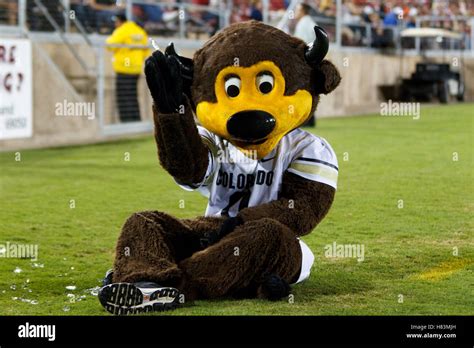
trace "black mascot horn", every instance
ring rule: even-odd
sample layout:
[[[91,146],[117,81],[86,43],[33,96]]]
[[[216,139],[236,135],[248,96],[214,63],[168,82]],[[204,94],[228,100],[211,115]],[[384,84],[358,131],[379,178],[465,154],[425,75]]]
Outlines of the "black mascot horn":
[[[324,58],[328,52],[329,44],[328,36],[324,29],[318,26],[315,26],[314,29],[316,37],[314,41],[307,46],[305,53],[305,58],[309,65],[316,65],[320,63]]]

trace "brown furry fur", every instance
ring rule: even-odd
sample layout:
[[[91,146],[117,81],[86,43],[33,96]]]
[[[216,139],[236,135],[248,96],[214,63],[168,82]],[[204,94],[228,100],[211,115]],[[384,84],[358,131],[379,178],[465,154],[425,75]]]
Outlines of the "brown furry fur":
[[[123,227],[116,249],[116,257],[114,267],[114,281],[133,282],[146,279],[147,280],[175,284],[180,281],[182,274],[181,270],[176,266],[178,262],[192,255],[195,251],[200,249],[200,239],[206,232],[218,230],[223,218],[211,217],[202,217],[192,220],[179,220],[165,213],[153,211],[135,213],[127,219]]]
[[[153,109],[155,128],[155,139],[157,144],[159,159],[162,166],[181,184],[192,184],[201,182],[205,174],[208,164],[208,149],[202,142],[200,135],[198,133],[191,109],[187,102],[184,114],[160,114],[154,106]]]
[[[299,275],[301,262],[301,252],[298,241],[291,230],[277,221],[268,218],[248,222],[237,227],[235,231],[226,236],[218,243],[196,253],[179,263],[179,267],[187,274],[189,284],[183,288],[190,288],[189,292],[196,294],[200,298],[213,298],[240,293],[244,290],[255,291],[254,296],[265,275],[269,273],[273,273],[278,275],[289,283],[296,281]]]
[[[203,217],[180,220],[161,212],[144,212],[133,214],[124,225],[117,246],[113,280],[117,282],[154,281],[162,285],[175,286],[184,293],[187,299],[202,298],[214,298],[229,295],[259,296],[263,294],[261,284],[264,277],[269,274],[276,274],[289,283],[296,281],[299,275],[302,255],[296,236],[306,235],[324,218],[333,201],[335,190],[327,185],[311,181],[287,172],[284,176],[279,200],[244,209],[238,214],[245,222],[215,244],[203,250],[199,241],[206,233],[218,231],[225,219],[218,217]],[[339,84],[340,76],[333,64],[325,60],[315,67],[307,64],[304,58],[305,43],[276,29],[254,22],[250,25],[237,24],[227,28],[210,40],[194,57],[194,83],[192,87],[193,105],[197,105],[200,101],[215,101],[214,88],[215,77],[223,67],[234,64],[234,58],[239,58],[239,66],[250,66],[262,60],[272,60],[279,66],[286,80],[286,94],[293,94],[299,89],[307,89],[313,96],[313,111],[316,106],[319,93],[329,93]],[[194,122],[191,108],[187,106],[184,114],[161,114],[154,107],[155,136],[161,165],[181,184],[193,184],[201,181],[208,165],[208,150],[201,140]],[[235,35],[240,35],[238,41],[234,40]],[[293,201],[292,209],[289,200]]]
[[[246,208],[239,212],[244,221],[248,221],[257,220],[263,218],[271,218],[276,220],[288,227],[298,236],[306,235],[312,231],[316,226],[325,216],[331,207],[335,193],[335,189],[327,185],[313,181],[307,180],[289,172],[286,172],[283,177],[282,188],[279,199],[271,202],[254,207]]]
[[[212,298],[245,292],[249,295],[256,296],[260,284],[264,276],[269,273],[277,274],[288,282],[294,282],[298,278],[301,261],[301,252],[293,231],[275,220],[267,218],[247,222],[215,244],[201,251],[199,240],[207,232],[214,231],[220,227],[223,219],[216,217],[201,217],[191,220],[187,219],[179,220],[165,213],[154,211],[134,213],[125,223],[116,250],[116,258],[114,266],[114,282],[133,282],[146,279],[163,285],[179,287],[189,301],[198,298]]]

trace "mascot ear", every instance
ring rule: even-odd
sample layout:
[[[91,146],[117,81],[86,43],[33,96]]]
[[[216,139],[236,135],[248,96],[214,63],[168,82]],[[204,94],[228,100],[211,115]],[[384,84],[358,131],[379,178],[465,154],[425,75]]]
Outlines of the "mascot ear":
[[[318,66],[314,68],[313,73],[313,78],[312,82],[314,90],[316,95],[323,94],[327,94],[333,91],[339,84],[341,80],[341,77],[337,69],[334,64],[327,60],[323,60]]]
[[[312,83],[314,87],[314,91],[316,95],[322,94],[327,94],[334,90],[338,85],[340,83],[341,77],[336,67],[330,62],[324,59],[328,51],[329,45],[329,40],[327,34],[324,29],[318,26],[314,26],[315,36],[315,40],[306,47],[305,52],[305,57],[306,61],[313,69],[313,79]]]

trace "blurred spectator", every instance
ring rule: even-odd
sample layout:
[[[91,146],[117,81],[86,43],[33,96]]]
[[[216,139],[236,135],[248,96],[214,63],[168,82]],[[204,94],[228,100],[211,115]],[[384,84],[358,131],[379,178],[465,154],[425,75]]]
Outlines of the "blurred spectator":
[[[343,0],[342,3],[342,8],[341,10],[342,14],[342,18],[343,24],[348,25],[356,25],[361,23],[362,8],[357,6],[354,2],[354,0]]]
[[[112,32],[114,24],[112,18],[120,9],[116,4],[116,0],[88,0],[91,9],[96,31],[100,33],[108,33]]]
[[[249,17],[250,19],[259,21],[263,21],[262,6],[261,0],[252,0],[250,6],[250,11]]]
[[[208,31],[210,36],[214,35],[218,30],[219,28],[219,17],[216,13],[209,11],[203,11],[205,12],[201,12],[201,18],[209,29]],[[217,0],[210,0],[212,1],[207,1],[207,5],[216,10],[219,10],[219,1]]]
[[[320,3],[319,7],[319,11],[326,16],[331,17],[335,17],[336,15],[336,5],[335,1],[331,0],[321,0]]]
[[[137,92],[137,85],[139,77],[143,70],[143,62],[150,54],[150,50],[146,48],[140,48],[116,47],[112,46],[107,48],[113,52],[113,67],[116,74],[116,101],[121,122],[131,122],[140,120],[140,113]],[[110,45],[135,45],[146,46],[148,43],[148,38],[146,33],[142,28],[132,21],[127,21],[125,15],[119,14],[114,17],[115,30],[113,31],[112,35],[107,38],[106,42]]]
[[[319,3],[319,8],[320,12],[324,13],[325,11],[326,10],[332,6],[333,2],[332,0],[320,0]]]
[[[366,9],[364,12],[366,13],[368,21],[371,23],[372,27],[372,47],[381,48],[384,44],[384,32],[382,22],[380,17],[375,11],[371,12],[370,10]]]
[[[283,10],[287,8],[289,4],[289,1],[281,0],[269,0],[270,10],[274,11]]]
[[[133,4],[132,9],[133,20],[137,23],[144,28],[147,33],[162,35],[166,34],[167,28],[163,18],[164,16],[164,12],[161,6],[155,4],[154,0],[142,0],[143,2]]]
[[[183,17],[179,18],[179,11],[165,13],[164,20],[167,21],[174,21],[178,28],[181,19],[184,19],[186,26],[185,34],[187,38],[188,33],[195,33],[199,38],[199,35],[204,34],[211,36],[215,34],[219,28],[219,17],[218,13],[220,8],[220,4],[218,0],[191,0],[191,4],[197,6],[192,6],[186,9],[185,7],[186,14]]]
[[[163,19],[163,12],[160,6],[157,5],[152,3],[141,3],[137,4],[134,4],[133,8],[137,7],[141,9],[143,17],[142,18],[143,22],[152,22],[157,23],[162,21]]]
[[[379,45],[380,41],[367,42],[372,37],[374,41],[383,30],[385,41],[389,31],[393,38],[399,29],[415,27],[418,23],[422,26],[443,28],[459,32],[465,36],[466,47],[470,45],[471,24],[460,16],[474,16],[474,0],[342,0],[341,16],[342,22],[342,44],[347,45]],[[230,10],[230,24],[251,19],[263,20],[263,0],[137,0],[132,7],[133,19],[140,23],[147,32],[160,35],[177,35],[183,23],[179,17],[181,4],[208,6],[209,10],[202,8],[185,6],[185,21],[184,36],[189,33],[213,35],[220,27],[223,9]],[[125,5],[126,0],[70,0],[71,7],[77,18],[89,32],[109,33],[114,29],[110,17]],[[335,32],[336,0],[301,0],[312,7],[309,16],[323,24],[332,38]],[[53,27],[33,0],[27,0],[27,21],[30,30],[53,31]],[[18,21],[17,0],[0,0],[0,22],[14,24]],[[269,6],[268,18],[272,23],[276,23],[292,0],[264,0]],[[41,0],[60,27],[64,27],[64,9],[62,0]],[[296,21],[292,21],[287,25],[291,32],[295,32]],[[419,19],[425,17],[438,16],[442,18]],[[373,36],[367,35],[371,29]]]
[[[295,29],[294,36],[299,38],[307,43],[313,42],[315,39],[314,27],[316,26],[316,22],[312,18],[310,15],[311,10],[311,6],[305,3],[300,3],[297,8],[295,14],[295,19],[297,22]]]
[[[402,19],[403,17],[403,10],[399,7],[394,7],[389,13],[385,15],[383,22],[385,26],[396,26],[398,23],[399,15]]]
[[[414,7],[410,9],[408,13],[408,17],[406,23],[406,27],[408,28],[412,28],[416,27],[416,18],[418,14],[418,10]]]
[[[29,29],[35,31],[53,31],[55,30],[53,26],[46,17],[40,7],[36,4],[34,0],[27,0],[27,17],[28,21]],[[59,27],[64,27],[64,23],[63,8],[60,0],[51,0],[42,3],[44,7]]]
[[[249,10],[249,4],[248,0],[233,0],[231,16],[231,23],[239,22],[249,20],[249,16],[248,18],[249,13],[248,8]]]
[[[2,0],[0,3],[0,21],[5,23],[9,25],[13,25],[17,24],[18,16],[17,18],[18,6],[18,0]]]
[[[82,25],[87,32],[91,32],[95,30],[95,24],[93,20],[94,16],[93,11],[88,4],[89,0],[70,0],[70,8],[74,13],[75,17]]]
[[[349,46],[354,45],[359,43],[363,34],[361,25],[362,23],[362,17],[363,13],[362,8],[358,7],[354,2],[354,0],[343,0],[342,3],[341,14],[342,12],[342,43]]]

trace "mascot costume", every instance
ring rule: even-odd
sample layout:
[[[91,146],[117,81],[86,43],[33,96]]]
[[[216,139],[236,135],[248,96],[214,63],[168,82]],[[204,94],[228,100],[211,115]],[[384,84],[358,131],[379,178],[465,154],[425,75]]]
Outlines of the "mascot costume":
[[[298,128],[314,113],[321,94],[327,94],[336,88],[341,78],[335,66],[324,58],[328,50],[328,37],[321,28],[315,27],[316,40],[309,45],[273,27],[253,21],[230,25],[214,36],[190,59],[179,56],[171,43],[163,53],[157,49],[145,64],[146,80],[154,101],[153,109],[156,141],[160,163],[179,185],[188,190],[197,190],[209,198],[205,216],[192,219],[178,219],[164,212],[146,211],[133,214],[124,224],[117,244],[114,268],[107,273],[98,297],[105,309],[114,314],[126,314],[173,309],[185,301],[226,297],[264,298],[277,300],[289,295],[290,285],[308,278],[314,257],[309,248],[298,238],[311,232],[329,211],[335,195],[338,172],[336,155],[327,141]]]

